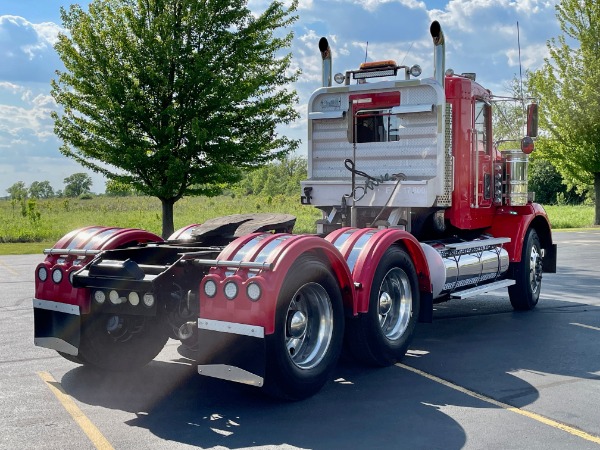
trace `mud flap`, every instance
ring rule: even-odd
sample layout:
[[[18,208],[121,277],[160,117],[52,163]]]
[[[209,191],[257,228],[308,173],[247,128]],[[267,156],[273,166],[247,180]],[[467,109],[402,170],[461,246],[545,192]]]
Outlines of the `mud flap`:
[[[543,272],[548,273],[556,273],[557,257],[557,244],[552,244],[551,246],[544,249],[545,253],[542,261],[543,265]]]
[[[198,373],[202,375],[236,382],[261,387],[264,383],[266,364],[266,347],[263,328],[259,327],[204,319],[199,319],[198,341],[199,349],[195,354],[198,364]]]
[[[80,334],[81,320],[78,306],[42,300],[34,299],[33,303],[34,309],[34,345],[51,349],[77,357],[80,343]]]
[[[433,294],[430,292],[420,292],[421,299],[418,322],[422,323],[433,323]]]

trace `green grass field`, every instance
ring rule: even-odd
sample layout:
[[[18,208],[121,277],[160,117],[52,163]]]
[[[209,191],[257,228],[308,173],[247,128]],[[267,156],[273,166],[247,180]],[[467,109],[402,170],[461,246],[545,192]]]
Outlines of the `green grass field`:
[[[47,199],[23,204],[9,201],[0,201],[0,254],[18,254],[37,253],[52,246],[59,238],[71,230],[90,225],[142,228],[161,235],[161,206],[159,200],[151,197],[94,197],[88,200],[74,199]],[[260,212],[278,212],[291,214],[297,217],[295,232],[308,233],[315,231],[315,220],[320,219],[320,212],[314,208],[301,205],[296,197],[277,196],[273,197],[261,197],[251,196],[240,198],[221,196],[216,198],[196,197],[184,198],[175,204],[174,214],[175,220],[175,229],[194,223],[201,223],[211,218],[230,214]],[[590,206],[547,206],[547,211],[554,229],[593,227],[594,208]]]

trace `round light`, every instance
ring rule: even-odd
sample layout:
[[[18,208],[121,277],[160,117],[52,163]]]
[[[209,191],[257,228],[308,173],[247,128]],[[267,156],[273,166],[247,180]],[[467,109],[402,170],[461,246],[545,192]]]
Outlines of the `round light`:
[[[52,278],[54,282],[58,284],[59,283],[62,281],[63,275],[61,270],[59,269],[54,269],[52,273]]]
[[[236,284],[231,281],[226,283],[224,289],[224,293],[226,297],[227,298],[231,300],[235,298],[237,296],[238,292],[238,288]]]
[[[140,301],[140,300],[139,296],[137,292],[130,292],[128,298],[129,302],[132,306],[136,306],[139,305]]]
[[[421,75],[422,71],[421,67],[418,65],[413,65],[410,69],[410,75],[414,77],[417,77]]]
[[[155,299],[153,294],[151,293],[145,293],[143,297],[143,302],[146,307],[151,307],[154,305]]]
[[[209,297],[213,297],[215,296],[217,291],[217,287],[216,283],[212,280],[208,280],[204,285],[204,290],[205,294]]]
[[[48,276],[48,272],[46,268],[44,267],[40,267],[38,270],[38,277],[42,282],[46,281]]]
[[[334,75],[334,79],[336,83],[340,84],[344,83],[345,79],[345,75],[341,73],[337,73]]]
[[[247,294],[249,298],[253,301],[258,301],[261,295],[261,290],[260,286],[256,283],[249,283],[247,287]]]
[[[454,76],[454,72],[455,73],[453,69],[449,68],[445,71],[445,75],[448,76]]]
[[[116,305],[121,303],[120,297],[118,292],[115,290],[111,290],[109,293],[109,298],[110,302]]]
[[[100,290],[98,290],[94,292],[94,299],[98,304],[102,304],[105,302],[106,298],[106,296],[104,292]]]

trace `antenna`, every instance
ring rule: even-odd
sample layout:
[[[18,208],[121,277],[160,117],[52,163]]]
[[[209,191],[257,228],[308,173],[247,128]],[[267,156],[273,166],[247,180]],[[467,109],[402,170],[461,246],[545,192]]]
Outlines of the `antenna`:
[[[365,58],[364,62],[366,63],[367,62],[368,50],[368,44],[369,44],[367,40],[366,44],[365,53]]]
[[[399,64],[402,65],[403,65],[405,60],[406,60],[406,58],[409,54],[411,50],[414,43],[414,41],[410,44],[409,48],[404,56],[404,57],[401,63]]]

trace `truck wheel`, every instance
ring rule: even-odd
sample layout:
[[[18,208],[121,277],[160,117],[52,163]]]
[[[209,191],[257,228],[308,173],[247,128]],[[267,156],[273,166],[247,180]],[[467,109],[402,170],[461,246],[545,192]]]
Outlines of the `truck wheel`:
[[[81,338],[78,358],[87,365],[95,366],[101,369],[113,371],[127,371],[141,367],[150,362],[162,350],[168,339],[168,335],[162,322],[155,317],[103,314],[97,314],[85,317],[81,333]]]
[[[64,353],[64,352],[57,351],[57,353],[65,359],[71,362],[82,365],[86,363],[85,362],[80,356],[81,355],[76,356]]]
[[[510,301],[514,309],[522,311],[532,309],[537,305],[541,289],[542,273],[542,257],[540,241],[536,231],[532,228],[528,232],[525,239],[520,263],[514,263],[513,274],[516,284],[509,287],[508,289]]]
[[[368,312],[348,322],[347,341],[349,351],[359,361],[369,365],[380,366],[388,366],[403,358],[410,342],[418,318],[420,301],[416,271],[408,253],[393,245],[384,254],[375,272],[370,295]]]
[[[338,283],[325,263],[313,257],[302,256],[294,264],[287,275],[278,298],[274,333],[266,337],[267,353],[267,364],[265,382],[265,389],[270,395],[287,400],[300,400],[315,394],[327,382],[340,354],[343,338],[343,308],[341,295]]]

